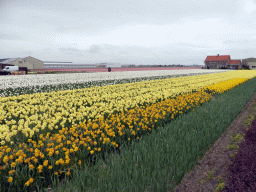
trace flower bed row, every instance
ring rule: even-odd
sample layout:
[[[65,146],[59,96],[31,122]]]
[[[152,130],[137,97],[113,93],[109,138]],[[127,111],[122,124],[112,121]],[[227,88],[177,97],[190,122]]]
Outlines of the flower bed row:
[[[11,88],[30,87],[37,86],[35,85],[42,86],[49,85],[70,84],[87,83],[87,82],[107,80],[113,80],[130,79],[137,78],[154,77],[165,76],[182,75],[212,73],[219,73],[224,72],[230,70],[212,70],[194,69],[190,69],[192,70],[186,69],[188,70],[167,70],[161,71],[163,70],[147,71],[130,71],[110,73],[101,72],[97,73],[80,73],[58,74],[49,74],[33,75],[11,76],[0,76],[0,90],[5,89]]]
[[[69,90],[46,93],[38,93],[34,94],[0,98],[1,105],[0,108],[0,136],[2,146],[7,142],[12,143],[19,141],[23,142],[26,137],[34,138],[40,134],[50,131],[51,132],[56,132],[63,127],[77,126],[79,122],[85,122],[102,117],[107,118],[109,115],[126,111],[133,108],[148,105],[183,94],[202,89],[204,87],[224,81],[239,77],[243,77],[244,73],[229,72],[227,73],[213,74],[166,79],[156,80],[125,84],[109,85],[101,87],[93,87],[85,89]],[[255,74],[252,73],[248,78],[252,78]]]
[[[93,157],[94,153],[104,152],[116,147],[123,142],[134,139],[139,139],[140,136],[150,131],[154,128],[163,125],[166,120],[174,119],[179,114],[184,113],[205,102],[210,99],[215,90],[207,86],[208,93],[201,91],[178,96],[172,99],[168,99],[150,105],[146,105],[111,115],[107,118],[102,117],[85,123],[80,124],[71,128],[63,128],[56,133],[52,132],[48,132],[44,134],[39,135],[33,139],[28,139],[24,136],[24,141],[17,145],[9,146],[1,146],[0,159],[1,183],[7,186],[14,187],[21,187],[23,190],[30,186],[41,186],[48,187],[47,179],[43,180],[39,179],[44,177],[49,179],[49,175],[70,175],[74,166],[78,166],[83,163],[87,163]],[[227,81],[223,87],[223,82],[216,86],[220,92],[230,89],[246,81],[246,79],[235,79],[232,81]]]
[[[181,115],[166,125],[158,129],[153,129],[151,133],[143,136],[138,140],[120,145],[121,151],[114,152],[107,154],[105,159],[95,158],[95,166],[83,166],[82,168],[74,170],[72,174],[72,180],[68,177],[60,182],[55,182],[52,186],[53,190],[64,191],[93,191],[97,192],[106,191],[178,191],[185,191],[189,188],[185,185],[174,187],[180,183],[184,176],[200,163],[200,160],[213,145],[227,130],[230,125],[240,113],[254,94],[256,90],[255,84],[256,78],[253,78],[230,90],[222,94],[214,95],[214,98],[198,107],[192,112]],[[221,189],[217,182],[211,188],[217,187],[216,190]],[[183,179],[189,182],[189,176]]]

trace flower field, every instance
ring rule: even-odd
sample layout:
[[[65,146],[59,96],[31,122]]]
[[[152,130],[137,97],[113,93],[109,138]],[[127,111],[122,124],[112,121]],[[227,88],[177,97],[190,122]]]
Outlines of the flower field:
[[[172,78],[154,78],[128,82],[108,83],[101,82],[82,88],[71,89],[72,84],[68,90],[52,90],[44,92],[38,92],[34,87],[30,87],[30,94],[23,94],[20,89],[18,95],[0,97],[0,182],[0,187],[6,191],[26,191],[47,188],[55,178],[72,177],[73,170],[91,162],[95,155],[107,153],[124,143],[136,140],[155,129],[159,129],[181,114],[191,112],[202,104],[208,101],[216,94],[221,94],[247,81],[256,77],[256,71],[231,71],[220,73],[216,71],[211,74],[202,74]],[[57,75],[55,80],[48,85],[68,82],[65,76]],[[77,82],[81,83],[90,82],[89,77],[71,81],[74,87]],[[129,78],[142,77],[141,73],[136,74],[132,73]],[[19,84],[14,82],[19,80],[13,77],[13,91]],[[39,76],[34,76],[37,85],[42,81]],[[159,73],[152,73],[152,76],[159,77]],[[105,76],[107,81],[114,76]],[[121,79],[123,73],[115,79]],[[150,77],[145,72],[144,77]],[[168,72],[162,76],[168,76]]]
[[[200,67],[148,67],[138,68],[140,67],[133,68],[113,67],[111,67],[111,71],[114,72],[131,71],[141,71],[158,70],[178,70],[195,69],[200,69]],[[93,68],[75,69],[66,69],[59,68],[55,69],[35,69],[30,71],[34,71],[68,71],[78,71],[95,72],[108,72],[108,68]]]
[[[191,70],[167,70],[145,71],[126,71],[115,73],[108,73],[104,72],[92,73],[58,74],[50,74],[30,75],[8,76],[0,76],[0,90],[4,89],[5,90],[9,88],[14,88],[40,86],[41,89],[42,86],[70,84],[87,83],[98,81],[119,80],[125,79],[142,78],[162,77],[178,75],[193,74],[198,75],[196,74],[211,73],[218,73],[223,72],[229,70],[211,70],[193,69]],[[4,94],[0,96],[5,96]]]

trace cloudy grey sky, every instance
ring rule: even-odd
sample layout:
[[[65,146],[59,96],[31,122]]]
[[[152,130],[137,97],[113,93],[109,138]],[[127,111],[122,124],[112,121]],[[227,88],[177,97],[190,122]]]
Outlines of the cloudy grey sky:
[[[231,59],[242,59],[256,56],[256,0],[71,0],[0,0],[0,58],[31,56],[44,61],[70,61],[76,63],[90,64],[94,63],[109,62],[125,64],[202,64],[207,55],[231,55]]]

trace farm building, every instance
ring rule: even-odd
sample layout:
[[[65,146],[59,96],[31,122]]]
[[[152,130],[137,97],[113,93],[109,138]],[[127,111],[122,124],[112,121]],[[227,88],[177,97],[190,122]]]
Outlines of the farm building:
[[[249,66],[250,69],[255,70],[256,68],[256,58],[246,58],[248,59],[244,59],[242,60],[242,64],[245,65]]]
[[[80,69],[93,68],[97,68],[98,66],[98,64],[76,64],[71,62],[67,62],[53,61],[44,61],[44,69]]]
[[[226,66],[227,69],[241,69],[242,64],[241,66],[241,60],[229,60],[228,64]]]
[[[29,69],[44,69],[44,65],[43,61],[37,59],[30,56],[23,58],[8,58],[0,59],[0,69],[2,69],[6,66],[12,66],[27,67]]]
[[[113,66],[117,63],[104,63],[88,64],[79,64],[71,62],[52,61],[43,61],[44,63],[44,68],[47,69],[79,69],[96,68],[101,68],[112,67],[116,67],[118,66]]]
[[[205,68],[210,69],[219,69],[223,68],[230,69],[241,69],[242,63],[241,65],[241,60],[231,60],[230,55],[219,55],[219,54],[215,56],[207,56],[206,60],[204,61],[205,65]]]

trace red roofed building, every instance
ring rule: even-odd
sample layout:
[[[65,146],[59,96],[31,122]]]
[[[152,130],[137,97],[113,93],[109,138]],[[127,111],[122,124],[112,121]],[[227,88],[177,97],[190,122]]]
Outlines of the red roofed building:
[[[227,65],[227,69],[241,69],[241,60],[230,60],[228,64]]]
[[[230,55],[219,55],[219,54],[215,56],[207,56],[206,60],[204,61],[206,69],[219,69],[223,68],[232,69],[237,69],[241,67],[241,60],[231,60]]]

